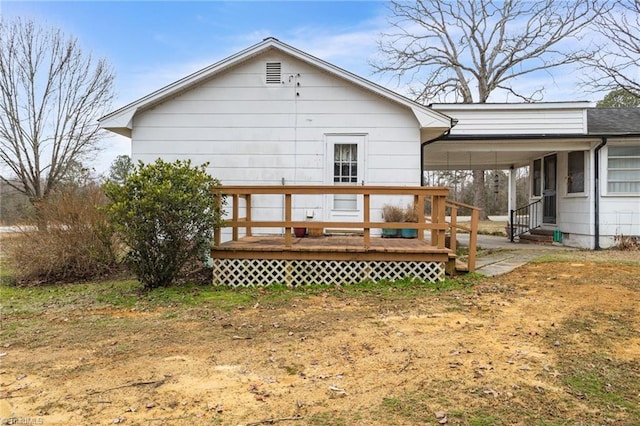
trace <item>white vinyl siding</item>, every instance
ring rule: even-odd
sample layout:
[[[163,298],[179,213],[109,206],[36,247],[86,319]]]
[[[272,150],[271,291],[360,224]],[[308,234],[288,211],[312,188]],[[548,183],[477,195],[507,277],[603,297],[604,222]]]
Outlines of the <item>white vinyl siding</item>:
[[[478,106],[474,105],[452,105],[436,104],[433,108],[458,120],[457,125],[451,129],[451,135],[472,135],[511,134],[515,135],[538,134],[542,133],[549,134],[586,134],[586,117],[584,106],[579,104],[562,108],[545,109],[544,104],[524,104],[504,105],[482,104]]]
[[[300,61],[279,53],[267,53],[241,64],[192,89],[135,116],[132,139],[132,155],[135,160],[153,161],[157,158],[191,158],[195,164],[210,162],[208,170],[225,184],[281,184],[284,177],[285,184],[327,184],[325,134],[367,134],[367,175],[367,183],[381,185],[419,185],[420,146],[418,123],[410,110]],[[280,63],[284,84],[265,86],[265,63]],[[300,86],[287,78],[294,74]]]
[[[358,155],[362,157],[357,184],[363,180],[370,185],[420,185],[420,132],[418,122],[410,109],[355,86],[349,82],[281,53],[267,52],[237,66],[169,100],[136,114],[132,134],[132,156],[135,161],[152,162],[160,157],[166,160],[189,159],[196,165],[208,162],[208,172],[226,185],[333,185],[333,153],[328,152],[326,135],[361,135],[363,149],[358,148]],[[293,220],[305,220],[307,211],[312,210],[315,218],[327,218],[334,201],[322,196],[309,196],[295,200]],[[254,197],[254,214],[264,220],[282,220],[282,201],[271,197]],[[266,84],[266,63],[281,63],[282,84]],[[385,201],[372,200],[374,210]]]

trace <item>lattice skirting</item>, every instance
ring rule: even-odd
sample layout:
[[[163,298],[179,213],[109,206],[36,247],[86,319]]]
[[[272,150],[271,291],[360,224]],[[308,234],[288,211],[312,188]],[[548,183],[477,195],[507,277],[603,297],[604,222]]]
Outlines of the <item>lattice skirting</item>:
[[[296,286],[308,284],[320,284],[337,285],[358,283],[367,280],[377,281],[386,280],[393,281],[407,277],[413,277],[432,282],[444,281],[445,273],[445,266],[443,262],[389,261],[347,261],[325,260],[289,260],[245,259],[213,259],[213,285],[224,285],[233,287],[250,286],[264,286],[272,284],[285,284],[289,286]]]

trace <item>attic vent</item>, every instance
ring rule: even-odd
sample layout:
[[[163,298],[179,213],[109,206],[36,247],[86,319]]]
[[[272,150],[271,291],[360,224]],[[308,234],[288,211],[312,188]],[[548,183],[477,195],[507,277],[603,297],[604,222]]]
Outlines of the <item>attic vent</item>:
[[[281,76],[281,62],[266,62],[266,84],[281,84],[282,79]]]

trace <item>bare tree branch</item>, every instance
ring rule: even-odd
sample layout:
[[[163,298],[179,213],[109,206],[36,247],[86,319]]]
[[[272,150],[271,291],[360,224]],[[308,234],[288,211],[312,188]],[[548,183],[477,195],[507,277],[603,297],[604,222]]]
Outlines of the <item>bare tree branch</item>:
[[[7,184],[26,195],[34,202],[45,198],[64,177],[75,164],[97,152],[102,134],[99,130],[97,119],[107,111],[113,98],[113,73],[104,59],[96,61],[90,55],[83,52],[75,38],[66,39],[60,31],[38,27],[34,22],[18,19],[12,22],[0,20],[0,166],[10,174],[0,176]]]
[[[601,15],[596,21],[596,30],[608,40],[606,47],[590,60],[585,62],[585,70],[589,71],[585,80],[584,85],[594,91],[610,91],[622,89],[632,95],[640,96],[640,0],[617,0],[615,8],[609,13]]]
[[[580,43],[568,44],[573,40],[579,42],[585,29],[599,15],[611,9],[610,3],[597,0],[570,1],[548,0],[537,1],[517,0],[419,0],[415,2],[393,0],[391,4],[391,31],[382,35],[378,43],[383,59],[373,65],[377,72],[393,74],[400,80],[407,79],[412,86],[411,92],[418,101],[425,103],[441,100],[484,103],[495,90],[504,90],[526,101],[538,100],[542,88],[534,88],[532,93],[524,93],[512,83],[519,77],[571,64],[580,63],[593,57],[597,46],[580,47]]]
[[[560,0],[419,0],[415,2],[391,0],[391,31],[381,36],[378,44],[383,60],[373,66],[377,72],[395,75],[399,81],[407,80],[410,85],[409,92],[417,102],[449,101],[468,103],[485,103],[493,93],[498,91],[526,102],[542,100],[544,87],[535,87],[526,91],[517,85],[518,78],[568,65],[581,63],[594,57],[597,46],[581,46],[581,38],[587,27],[601,14],[608,12],[612,7],[609,2],[598,0],[566,1]],[[484,188],[484,172],[476,169],[473,173],[475,205],[482,209],[481,216],[486,216],[487,197]]]

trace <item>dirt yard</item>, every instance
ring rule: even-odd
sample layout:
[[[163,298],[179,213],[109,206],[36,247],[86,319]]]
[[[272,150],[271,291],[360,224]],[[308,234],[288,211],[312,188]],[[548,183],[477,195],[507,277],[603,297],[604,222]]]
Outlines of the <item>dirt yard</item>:
[[[14,309],[12,298],[4,298],[0,347],[0,416],[5,424],[21,421],[33,424],[219,425],[411,425],[415,424],[522,425],[640,424],[640,253],[574,253],[551,263],[533,263],[502,276],[485,279],[465,290],[439,291],[432,289],[357,293],[339,289],[286,299],[270,298],[268,292],[230,311],[205,303],[194,305],[184,304],[153,308],[117,308],[101,302],[59,305],[54,295],[38,309]]]

